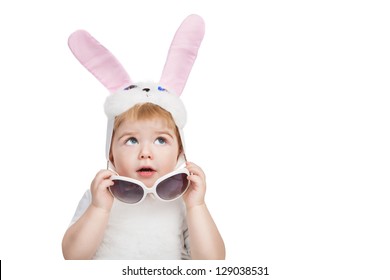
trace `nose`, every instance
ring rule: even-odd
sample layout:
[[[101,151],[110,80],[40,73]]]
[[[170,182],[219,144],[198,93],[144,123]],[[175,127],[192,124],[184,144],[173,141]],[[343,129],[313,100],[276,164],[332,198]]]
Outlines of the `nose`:
[[[139,155],[139,159],[153,159],[152,151],[150,149],[147,145],[143,145],[140,151]]]

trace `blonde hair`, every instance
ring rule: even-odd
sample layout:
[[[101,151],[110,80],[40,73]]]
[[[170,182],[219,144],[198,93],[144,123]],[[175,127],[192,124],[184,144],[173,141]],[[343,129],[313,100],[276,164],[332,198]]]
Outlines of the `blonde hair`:
[[[112,138],[114,138],[115,132],[122,123],[126,120],[134,121],[151,120],[156,118],[161,119],[165,121],[168,128],[173,130],[177,139],[178,139],[178,143],[179,147],[178,154],[183,151],[183,147],[179,131],[176,125],[170,112],[167,111],[161,107],[152,103],[141,103],[137,104],[128,110],[116,117],[115,120]],[[110,146],[110,159],[112,163],[113,161],[112,154]]]

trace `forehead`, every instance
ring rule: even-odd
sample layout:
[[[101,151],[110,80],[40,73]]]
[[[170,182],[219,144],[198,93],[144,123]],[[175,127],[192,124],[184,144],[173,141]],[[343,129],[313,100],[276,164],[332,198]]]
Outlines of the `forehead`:
[[[138,121],[145,120],[160,119],[165,120],[168,126],[173,129],[176,127],[175,123],[170,113],[162,108],[154,104],[150,103],[141,103],[143,104],[138,104],[128,110],[115,118],[114,131],[118,128],[121,123],[127,120]]]
[[[166,120],[162,118],[153,118],[151,119],[137,120],[133,120],[127,119],[122,122],[117,129],[117,133],[121,135],[121,132],[133,132],[137,133],[150,132],[166,132],[171,134],[175,134],[173,128],[171,128]]]

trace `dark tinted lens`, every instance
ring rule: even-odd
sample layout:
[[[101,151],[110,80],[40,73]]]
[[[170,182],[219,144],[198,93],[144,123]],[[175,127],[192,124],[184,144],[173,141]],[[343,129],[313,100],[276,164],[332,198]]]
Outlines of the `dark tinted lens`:
[[[120,180],[113,180],[114,184],[114,185],[110,187],[110,189],[115,198],[123,202],[133,204],[139,202],[142,198],[144,194],[142,187],[134,183],[129,182]]]
[[[164,199],[165,200],[170,200],[174,199],[178,197],[184,193],[188,185],[187,174],[181,173],[176,175],[175,175],[164,180],[164,181],[160,182],[156,188],[156,191],[160,198]]]

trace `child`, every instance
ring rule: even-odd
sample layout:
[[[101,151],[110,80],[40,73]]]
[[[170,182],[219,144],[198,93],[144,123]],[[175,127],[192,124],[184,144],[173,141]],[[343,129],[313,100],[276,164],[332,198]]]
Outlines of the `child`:
[[[105,109],[108,119],[106,154],[111,170],[100,170],[92,182],[90,190],[86,192],[79,204],[71,224],[63,238],[63,254],[66,259],[225,259],[225,250],[223,241],[204,201],[206,187],[205,176],[201,168],[185,160],[183,137],[183,129],[186,119],[185,108],[178,96],[182,91],[203,37],[204,28],[203,21],[199,16],[192,15],[185,20],[177,32],[171,46],[160,84],[134,84],[116,59],[87,33],[83,31],[74,32],[68,41],[74,54],[86,68],[90,71],[109,89],[114,93],[107,98]],[[179,193],[173,195],[162,188],[173,188],[177,182],[170,178],[178,178],[182,186]],[[124,193],[122,185],[132,188],[130,201],[122,197]],[[187,170],[178,168],[185,162]],[[132,201],[139,191],[141,193],[137,199]]]

